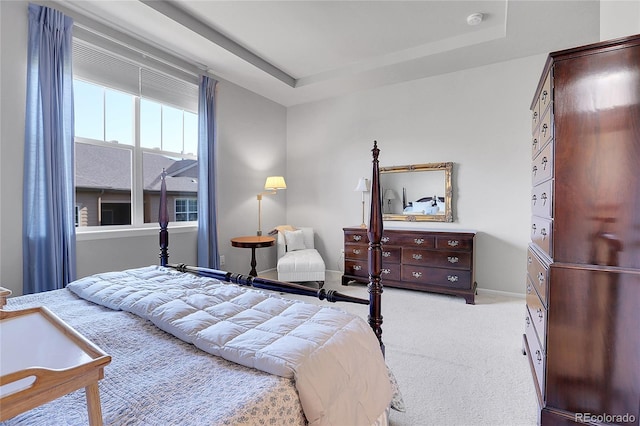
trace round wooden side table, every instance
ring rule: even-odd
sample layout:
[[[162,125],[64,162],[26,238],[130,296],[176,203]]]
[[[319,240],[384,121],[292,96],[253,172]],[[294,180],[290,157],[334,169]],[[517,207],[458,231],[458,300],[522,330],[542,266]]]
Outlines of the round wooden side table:
[[[251,260],[251,270],[249,275],[253,276],[257,276],[256,267],[257,264],[255,252],[256,248],[270,247],[275,244],[275,238],[268,236],[242,236],[238,237],[235,237],[231,239],[232,246],[242,248],[251,248],[252,253]]]

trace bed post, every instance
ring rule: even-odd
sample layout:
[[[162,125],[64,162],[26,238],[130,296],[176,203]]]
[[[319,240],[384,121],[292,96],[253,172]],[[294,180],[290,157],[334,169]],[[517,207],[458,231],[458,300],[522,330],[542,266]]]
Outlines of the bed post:
[[[379,340],[381,350],[384,356],[385,348],[382,339],[382,328],[383,318],[381,312],[381,297],[383,290],[380,277],[381,273],[382,259],[381,241],[383,232],[383,223],[381,205],[381,192],[379,178],[379,165],[378,156],[380,151],[377,146],[377,141],[374,141],[374,145],[372,150],[373,156],[373,164],[371,194],[371,201],[370,218],[368,231],[369,247],[368,255],[369,281],[368,288],[370,304],[369,305],[369,324]]]
[[[166,172],[164,167],[161,176],[160,202],[159,213],[159,223],[160,227],[159,236],[160,254],[159,254],[161,266],[167,266],[168,262],[168,233],[167,229],[169,220],[168,219],[167,197],[166,190],[166,184],[165,180],[166,176]]]

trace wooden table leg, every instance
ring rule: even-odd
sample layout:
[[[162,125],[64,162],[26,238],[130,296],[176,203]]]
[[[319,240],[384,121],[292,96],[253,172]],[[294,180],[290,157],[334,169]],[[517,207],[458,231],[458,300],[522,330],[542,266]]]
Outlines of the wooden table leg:
[[[90,426],[102,426],[103,424],[100,399],[99,392],[98,382],[94,382],[86,387],[85,388],[89,421]]]
[[[251,251],[252,251],[251,266],[252,267],[250,273],[251,276],[255,277],[257,276],[256,265],[257,267],[256,254],[256,248],[252,246]]]

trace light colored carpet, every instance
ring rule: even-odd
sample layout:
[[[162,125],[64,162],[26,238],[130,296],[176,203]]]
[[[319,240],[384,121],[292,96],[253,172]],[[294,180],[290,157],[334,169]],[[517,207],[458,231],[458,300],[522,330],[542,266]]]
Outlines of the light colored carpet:
[[[386,361],[396,377],[406,405],[406,413],[392,411],[390,419],[393,426],[415,425],[506,426],[533,425],[537,423],[536,398],[527,358],[521,352],[524,327],[525,299],[479,291],[475,305],[467,305],[462,298],[385,287],[382,302],[383,325],[383,338],[386,348]],[[360,284],[341,286],[338,273],[329,273],[325,288],[368,299],[366,285]],[[339,307],[367,318],[368,306],[339,303]],[[273,271],[262,274],[267,278],[276,278]]]

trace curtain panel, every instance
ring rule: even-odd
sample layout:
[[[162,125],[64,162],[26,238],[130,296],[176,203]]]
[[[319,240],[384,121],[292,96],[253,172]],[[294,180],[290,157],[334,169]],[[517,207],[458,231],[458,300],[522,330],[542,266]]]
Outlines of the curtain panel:
[[[207,76],[201,76],[199,87],[199,101],[198,118],[199,122],[198,149],[199,176],[198,183],[198,266],[210,268],[219,269],[219,253],[217,241],[216,172],[217,139],[216,110],[216,95],[217,81]]]
[[[56,10],[30,3],[27,69],[27,97],[26,108],[23,213],[23,292],[27,294],[62,288],[76,277],[76,269],[74,203],[74,141],[72,59],[72,30],[73,20]]]

